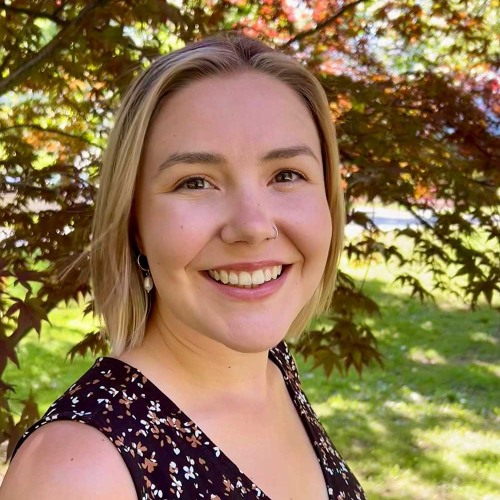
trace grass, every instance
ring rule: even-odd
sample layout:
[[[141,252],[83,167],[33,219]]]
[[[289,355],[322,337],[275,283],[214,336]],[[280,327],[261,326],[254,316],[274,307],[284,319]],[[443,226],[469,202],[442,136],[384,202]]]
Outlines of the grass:
[[[82,339],[83,334],[92,330],[92,320],[88,317],[84,317],[79,307],[74,305],[67,307],[61,307],[50,314],[50,325],[45,324],[42,330],[41,338],[34,332],[24,338],[17,350],[21,370],[9,362],[5,372],[5,380],[15,386],[16,394],[10,400],[14,411],[19,413],[21,407],[20,401],[27,397],[31,389],[36,393],[36,397],[41,413],[45,412],[49,405],[93,364],[93,359],[89,356],[85,358],[77,357],[71,362],[66,356],[71,347]]]
[[[348,269],[359,280],[365,279],[364,288],[382,307],[382,317],[368,319],[377,336],[385,361],[385,368],[371,367],[360,378],[352,371],[346,378],[335,373],[328,381],[320,370],[311,370],[309,363],[298,361],[307,394],[337,447],[361,481],[370,499],[459,499],[491,500],[500,498],[500,324],[498,312],[487,308],[471,311],[441,296],[436,303],[420,303],[409,296],[409,291],[394,287],[390,274],[383,265]],[[65,362],[66,352],[81,338],[82,332],[92,330],[91,320],[82,320],[80,310],[74,307],[57,309],[51,316],[52,326],[44,329],[41,342],[34,333],[25,339],[19,350],[22,372],[12,365],[8,367],[5,379],[16,386],[19,400],[25,397],[31,388],[35,390],[42,411],[93,363],[91,358]]]
[[[368,320],[377,336],[385,361],[384,369],[375,367],[366,371],[360,379],[354,372],[345,378],[335,374],[327,381],[320,370],[312,371],[307,363],[299,363],[306,392],[335,444],[360,479],[370,499],[458,499],[491,500],[500,498],[500,319],[497,311],[487,308],[471,311],[442,297],[435,303],[422,304],[409,296],[408,291],[395,287],[386,268],[380,264],[368,269],[349,269],[360,280],[366,276],[364,288],[382,307],[382,317]]]

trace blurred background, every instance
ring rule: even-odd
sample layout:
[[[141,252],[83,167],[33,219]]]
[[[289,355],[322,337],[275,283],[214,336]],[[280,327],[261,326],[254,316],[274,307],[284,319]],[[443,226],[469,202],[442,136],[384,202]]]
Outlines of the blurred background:
[[[293,56],[317,76],[326,91],[338,135],[348,221],[345,250],[331,312],[310,325],[308,333],[293,346],[307,394],[340,452],[348,461],[371,499],[500,499],[500,57],[500,6],[498,0],[356,0],[172,1],[70,0],[0,1],[0,446],[3,463],[24,430],[101,355],[108,352],[92,308],[85,258],[63,279],[60,272],[88,250],[94,199],[99,183],[99,164],[119,99],[132,78],[153,59],[200,37],[224,30],[235,30],[263,40]]]

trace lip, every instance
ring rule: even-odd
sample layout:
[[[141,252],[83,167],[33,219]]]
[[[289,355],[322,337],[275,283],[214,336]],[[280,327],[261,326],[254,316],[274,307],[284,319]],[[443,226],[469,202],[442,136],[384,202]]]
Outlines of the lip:
[[[227,264],[215,267],[209,269],[211,270],[220,271],[220,270],[233,271],[252,271],[281,265],[283,266],[287,265],[282,261],[270,260],[265,261],[251,262],[242,263],[244,262]]]
[[[235,286],[228,286],[214,280],[208,275],[208,272],[203,273],[206,279],[214,286],[216,290],[225,295],[226,297],[241,301],[255,301],[262,300],[276,293],[283,285],[287,278],[291,265],[285,265],[279,278],[269,281],[255,288],[243,288]],[[229,268],[219,268],[222,269],[227,269],[238,270],[233,267]],[[247,271],[250,267],[245,267]],[[276,266],[281,264],[272,264]],[[260,269],[262,267],[257,267],[256,269]],[[262,266],[262,262],[258,265]],[[268,267],[269,265],[263,267]]]

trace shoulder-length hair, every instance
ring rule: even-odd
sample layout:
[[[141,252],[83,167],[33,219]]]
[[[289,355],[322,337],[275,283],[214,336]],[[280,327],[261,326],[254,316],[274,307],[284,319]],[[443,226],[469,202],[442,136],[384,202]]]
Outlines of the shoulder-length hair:
[[[197,80],[216,75],[228,75],[241,71],[253,70],[273,77],[293,89],[307,106],[315,123],[321,144],[326,193],[329,204],[333,226],[332,238],[324,274],[314,294],[291,325],[288,337],[300,335],[313,317],[325,311],[331,303],[340,253],[342,248],[345,219],[344,199],[341,184],[336,136],[328,101],[324,91],[317,79],[298,62],[258,41],[241,35],[227,33],[207,38],[158,58],[135,79],[124,96],[104,155],[92,231],[90,262],[95,312],[103,321],[104,330],[110,341],[113,354],[118,355],[125,350],[139,346],[143,339],[148,315],[155,297],[154,291],[148,295],[143,286],[143,274],[137,264],[138,250],[135,243],[134,198],[144,145],[150,123],[162,103],[178,90]]]

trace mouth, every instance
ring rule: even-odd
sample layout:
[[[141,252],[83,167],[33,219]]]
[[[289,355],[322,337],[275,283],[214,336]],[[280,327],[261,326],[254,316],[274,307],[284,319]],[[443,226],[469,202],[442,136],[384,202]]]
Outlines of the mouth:
[[[257,288],[269,282],[280,278],[287,266],[285,265],[277,265],[251,271],[221,270],[223,269],[213,270],[206,271],[212,280],[227,286],[239,288]]]

